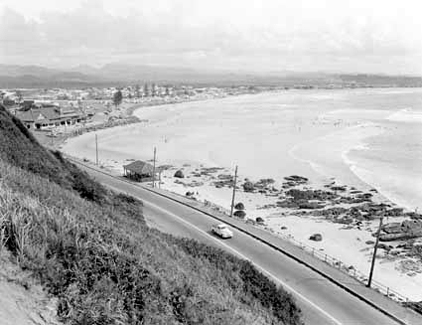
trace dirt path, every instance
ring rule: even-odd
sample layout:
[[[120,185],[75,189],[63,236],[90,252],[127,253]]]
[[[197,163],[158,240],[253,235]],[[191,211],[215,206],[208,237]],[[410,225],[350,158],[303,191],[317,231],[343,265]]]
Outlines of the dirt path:
[[[57,325],[62,324],[55,318],[56,310],[55,300],[49,298],[42,288],[30,275],[30,274],[19,269],[19,267],[11,262],[7,253],[3,251],[0,256],[0,325]]]

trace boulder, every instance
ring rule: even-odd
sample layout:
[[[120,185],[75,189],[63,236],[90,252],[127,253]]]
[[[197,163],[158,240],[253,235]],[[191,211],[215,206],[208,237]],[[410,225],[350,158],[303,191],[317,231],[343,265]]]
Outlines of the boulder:
[[[253,183],[249,181],[248,181],[243,184],[243,188],[245,192],[253,192],[255,188]]]
[[[244,210],[245,208],[245,207],[243,203],[240,202],[238,203],[233,207],[237,210]]]
[[[174,177],[179,178],[183,178],[185,177],[183,171],[181,170],[177,170],[175,174],[174,173]]]
[[[243,219],[246,217],[246,213],[244,211],[240,210],[236,211],[235,211],[233,215],[236,217]]]
[[[318,241],[322,241],[322,235],[318,233],[314,234],[309,237],[309,240]]]
[[[264,223],[264,219],[260,217],[258,217],[257,216],[256,221],[258,224],[263,224]]]

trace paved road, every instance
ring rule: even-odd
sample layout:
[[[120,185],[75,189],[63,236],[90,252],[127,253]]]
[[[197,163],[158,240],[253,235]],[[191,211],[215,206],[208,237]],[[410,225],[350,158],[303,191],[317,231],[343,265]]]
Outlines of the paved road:
[[[395,321],[337,286],[308,268],[240,231],[234,230],[234,238],[227,240],[222,240],[214,236],[210,231],[211,225],[217,222],[213,218],[193,209],[153,193],[136,185],[129,184],[90,169],[84,169],[100,182],[115,190],[131,194],[144,202],[144,215],[149,225],[173,234],[189,237],[223,249],[242,258],[250,260],[262,271],[294,295],[299,305],[303,311],[305,323],[314,325],[345,324],[368,325],[379,325],[398,324]]]

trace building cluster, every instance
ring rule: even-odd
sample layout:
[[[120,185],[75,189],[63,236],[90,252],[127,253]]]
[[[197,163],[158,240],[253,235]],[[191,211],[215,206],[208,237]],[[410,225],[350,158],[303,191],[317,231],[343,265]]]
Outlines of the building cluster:
[[[72,125],[87,120],[90,116],[79,106],[68,105],[66,106],[46,101],[24,100],[19,107],[14,110],[14,115],[21,120],[28,129],[42,129],[48,127],[53,127],[63,125]]]
[[[31,98],[35,100],[46,101],[63,101],[106,100],[111,101],[115,93],[120,90],[125,101],[133,102],[154,99],[152,98],[183,99],[199,96],[206,96],[211,97],[220,96],[227,93],[231,90],[215,87],[196,87],[188,85],[161,85],[153,83],[146,83],[144,84],[138,84],[119,87],[88,87],[81,89],[66,89],[62,88],[40,89],[34,89],[0,90],[0,99],[6,105],[10,106],[20,104],[24,98]]]
[[[0,89],[0,101],[30,129],[40,129],[63,125],[70,125],[86,121],[94,115],[94,111],[103,112],[110,116],[113,105],[113,96],[117,91],[121,91],[123,98],[123,103],[134,104],[159,104],[167,102],[174,102],[215,98],[248,92],[247,88],[241,86],[235,87],[196,87],[188,85],[161,85],[153,83],[146,83],[118,87],[88,87],[81,89],[52,88],[48,89]]]

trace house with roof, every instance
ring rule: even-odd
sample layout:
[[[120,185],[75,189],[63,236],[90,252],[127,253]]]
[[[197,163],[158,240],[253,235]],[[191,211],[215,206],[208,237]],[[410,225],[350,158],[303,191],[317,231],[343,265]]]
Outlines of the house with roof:
[[[68,125],[73,124],[80,122],[86,118],[82,113],[71,107],[67,108],[63,108],[59,106],[53,105],[46,105],[34,104],[31,108],[25,111],[17,111],[16,115],[25,125],[29,130],[30,128],[37,129],[41,129],[45,127],[52,126]]]
[[[123,171],[124,169],[123,175],[128,178],[133,180],[142,182],[143,181],[151,181],[153,177],[154,171],[154,166],[146,162],[139,160],[138,160],[123,166]]]

